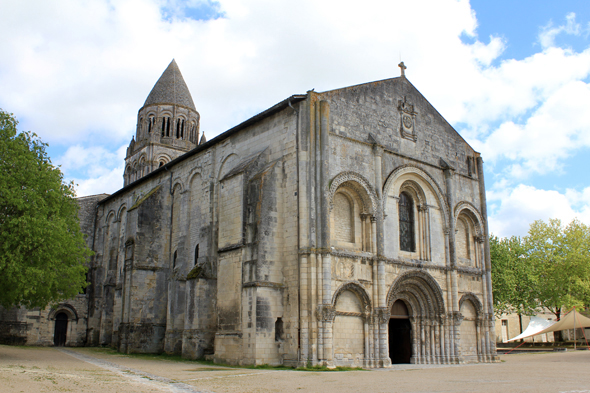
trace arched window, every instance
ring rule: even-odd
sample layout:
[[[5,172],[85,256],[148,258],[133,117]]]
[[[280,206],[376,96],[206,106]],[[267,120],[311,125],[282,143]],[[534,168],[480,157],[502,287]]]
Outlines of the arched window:
[[[162,136],[169,137],[170,135],[170,117],[168,116],[164,116],[162,119]]]
[[[400,249],[403,251],[416,252],[415,241],[414,218],[413,199],[405,192],[401,192],[399,200],[399,222],[400,244]]]
[[[153,127],[155,123],[155,119],[154,116],[150,116],[148,120],[148,133],[151,133]]]
[[[176,138],[179,139],[184,139],[184,119],[180,118],[177,120],[176,127]]]

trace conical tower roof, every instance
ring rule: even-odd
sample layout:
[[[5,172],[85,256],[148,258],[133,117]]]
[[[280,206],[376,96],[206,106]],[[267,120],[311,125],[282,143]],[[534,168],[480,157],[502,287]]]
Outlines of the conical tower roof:
[[[187,107],[196,111],[194,103],[188,88],[184,80],[177,64],[174,58],[156,83],[145,101],[144,106],[159,104],[173,104]]]

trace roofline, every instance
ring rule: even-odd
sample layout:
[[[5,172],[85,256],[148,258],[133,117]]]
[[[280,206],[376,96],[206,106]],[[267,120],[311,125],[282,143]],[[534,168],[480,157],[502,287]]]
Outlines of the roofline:
[[[443,120],[461,139],[474,153],[481,155],[481,153],[475,150],[455,128],[438,110],[421,92],[406,76],[400,76],[398,77],[388,78],[370,82],[362,83],[350,86],[319,92],[317,94],[328,94],[348,89],[364,86],[364,85],[381,83],[389,81],[398,80],[396,79],[404,80],[417,91],[420,95],[427,103]]]
[[[108,202],[126,191],[132,187],[151,178],[156,176],[161,172],[167,171],[176,164],[219,143],[246,128],[290,106],[291,104],[299,102],[307,98],[307,94],[297,94],[291,96],[241,123],[220,134],[214,138],[182,155],[135,181],[120,189],[109,196],[99,201],[98,205]]]

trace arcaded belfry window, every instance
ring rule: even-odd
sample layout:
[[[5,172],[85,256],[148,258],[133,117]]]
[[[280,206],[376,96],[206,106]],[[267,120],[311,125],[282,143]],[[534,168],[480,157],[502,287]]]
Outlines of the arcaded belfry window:
[[[162,119],[162,134],[161,132],[162,137],[169,137],[170,135],[170,117],[168,116],[164,116]]]
[[[155,124],[155,117],[153,116],[149,116],[148,121],[148,133],[152,133],[151,132]]]
[[[406,192],[401,192],[399,200],[399,216],[400,238],[400,250],[411,252],[416,252],[415,244],[414,217],[413,200]]]

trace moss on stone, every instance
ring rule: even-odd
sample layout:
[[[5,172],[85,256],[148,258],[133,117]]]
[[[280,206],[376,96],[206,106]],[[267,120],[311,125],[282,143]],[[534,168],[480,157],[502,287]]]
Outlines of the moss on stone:
[[[161,185],[158,185],[143,196],[140,197],[129,210],[129,211],[133,210],[137,208],[146,200],[161,188]]]
[[[193,269],[189,272],[187,276],[187,280],[195,279],[199,277],[203,270],[202,267],[197,265],[198,266],[193,267]]]

